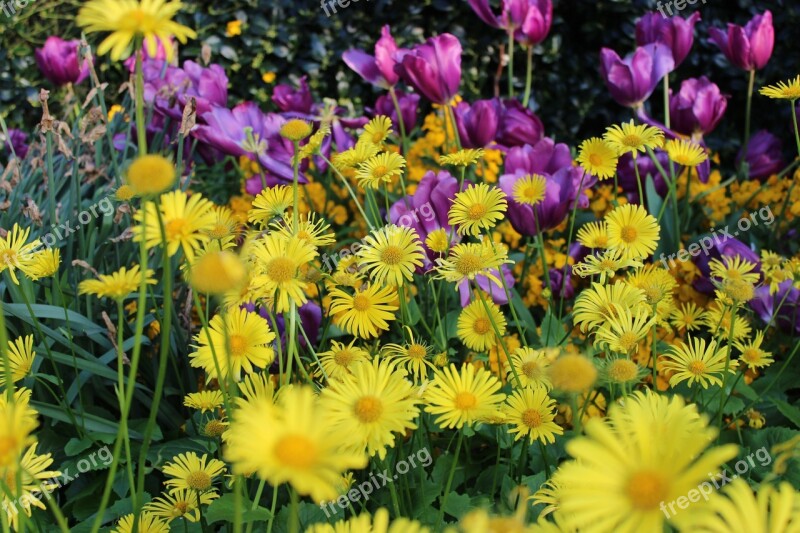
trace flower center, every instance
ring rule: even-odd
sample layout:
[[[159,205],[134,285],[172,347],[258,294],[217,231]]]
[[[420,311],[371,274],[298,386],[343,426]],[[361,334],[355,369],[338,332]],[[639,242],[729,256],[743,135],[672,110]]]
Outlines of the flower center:
[[[530,379],[534,379],[540,375],[539,366],[536,362],[531,361],[523,363],[521,369],[523,374]]]
[[[15,250],[11,249],[7,249],[0,252],[0,262],[7,265],[16,265],[17,261],[17,255]]]
[[[668,493],[666,484],[661,475],[652,471],[641,471],[632,475],[628,481],[627,486],[627,493],[633,506],[638,509],[647,511],[657,509],[659,504],[667,497]]]
[[[638,342],[637,336],[632,332],[626,332],[619,336],[619,346],[627,353],[632,349],[637,346]]]
[[[388,265],[393,266],[399,264],[402,260],[403,256],[403,252],[398,246],[390,245],[383,250],[381,254],[381,260]]]
[[[695,375],[699,375],[703,374],[706,370],[706,366],[704,362],[700,361],[692,361],[688,366],[688,370]]]
[[[491,324],[487,317],[480,317],[475,320],[473,326],[473,330],[476,334],[480,335],[484,335],[488,333],[491,328]]]
[[[336,364],[343,367],[348,367],[355,357],[351,351],[347,350],[342,350],[334,355],[333,359]]]
[[[175,503],[172,514],[175,518],[180,517],[186,514],[189,508],[189,503],[185,501],[180,501]]]
[[[214,239],[221,239],[229,235],[229,228],[225,225],[221,223],[217,223],[209,232],[209,236]]]
[[[384,138],[384,134],[379,131],[375,131],[372,136],[372,143],[378,145],[383,142]]]
[[[275,454],[278,460],[284,465],[292,468],[305,469],[312,467],[316,463],[317,453],[316,447],[312,441],[303,435],[286,435],[279,440],[275,448]]]
[[[455,398],[455,407],[460,410],[467,410],[471,409],[475,407],[477,403],[477,399],[473,393],[465,391],[462,391],[457,394]]]
[[[245,354],[247,349],[247,343],[246,338],[238,334],[234,334],[229,337],[231,355],[235,357],[241,356]]]
[[[593,166],[597,166],[601,165],[603,161],[601,156],[599,154],[593,153],[588,157],[589,161]]]
[[[473,221],[480,220],[486,215],[488,210],[484,204],[480,203],[476,203],[469,207],[467,214],[468,218]]]
[[[353,300],[353,307],[356,311],[360,312],[364,312],[370,309],[371,305],[368,297],[362,294],[357,294]]]
[[[295,267],[294,263],[289,258],[279,257],[271,260],[267,267],[267,274],[275,283],[284,283],[289,281],[294,277]]]
[[[0,437],[0,466],[6,466],[16,459],[13,452],[14,452],[17,446],[17,439],[11,436]]]
[[[427,354],[427,350],[424,345],[417,344],[413,344],[409,346],[407,351],[408,357],[412,359],[424,359]]]
[[[380,179],[382,179],[386,174],[388,170],[386,166],[382,165],[379,165],[373,169],[372,174],[373,178]]]
[[[354,412],[359,421],[366,424],[374,422],[378,420],[383,412],[383,408],[381,400],[379,398],[372,396],[364,396],[357,400],[354,408]]]
[[[211,477],[204,471],[197,471],[189,474],[186,479],[186,482],[189,488],[200,491],[208,490],[211,486]]]
[[[758,362],[760,359],[760,350],[753,348],[747,348],[742,354],[742,358],[752,363]]]
[[[168,241],[173,241],[179,239],[188,235],[189,229],[185,219],[181,218],[176,218],[166,223],[165,230],[166,236]]]
[[[623,241],[627,243],[631,243],[635,241],[638,235],[638,231],[634,227],[630,226],[624,226],[621,230],[620,236]]]
[[[455,267],[458,273],[466,277],[473,275],[481,269],[482,259],[479,255],[471,253],[466,253],[459,256],[455,263]]]
[[[620,359],[615,361],[609,366],[608,373],[612,380],[619,383],[627,382],[633,380],[636,376],[638,370],[636,364],[631,361]]]
[[[635,134],[628,134],[621,140],[622,144],[629,147],[635,148],[639,146],[642,142],[641,137]]]
[[[537,428],[541,426],[542,422],[542,417],[539,411],[532,409],[528,409],[522,413],[521,419],[523,423],[530,428]]]

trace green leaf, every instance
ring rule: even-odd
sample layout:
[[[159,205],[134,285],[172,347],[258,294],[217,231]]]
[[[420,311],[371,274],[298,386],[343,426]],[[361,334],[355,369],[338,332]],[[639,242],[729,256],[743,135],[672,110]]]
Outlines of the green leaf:
[[[566,339],[564,325],[555,316],[549,308],[542,322],[541,330],[542,329],[541,337],[542,345],[545,347],[558,346]]]
[[[444,507],[444,512],[458,519],[459,519],[469,512],[473,508],[472,501],[469,495],[452,492],[448,495]]]
[[[233,523],[234,518],[237,514],[234,495],[229,493],[222,496],[210,504],[204,515],[210,525],[211,524],[222,521]],[[269,510],[261,506],[252,509],[252,504],[242,500],[239,512],[241,523],[257,522],[261,521],[266,522],[271,516]]]
[[[772,398],[771,401],[786,418],[796,426],[794,427],[800,428],[800,409],[794,406],[783,400],[775,398]]]

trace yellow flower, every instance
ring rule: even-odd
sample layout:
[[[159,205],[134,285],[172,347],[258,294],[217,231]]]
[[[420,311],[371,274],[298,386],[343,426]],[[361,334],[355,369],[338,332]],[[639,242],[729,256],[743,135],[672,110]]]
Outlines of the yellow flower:
[[[203,413],[207,411],[213,411],[223,405],[223,396],[221,391],[217,390],[206,390],[200,392],[187,394],[184,399],[184,406],[194,409],[199,410]]]
[[[695,167],[705,162],[708,158],[706,151],[698,144],[693,142],[680,139],[674,139],[666,142],[665,149],[670,159],[678,165],[689,167]]]
[[[30,391],[26,389],[26,393],[15,394],[14,401],[8,402],[6,394],[2,395],[3,400],[0,404],[0,445],[0,469],[11,467],[16,464],[24,449],[35,441],[32,431],[38,426],[36,411],[29,407]]]
[[[134,218],[139,224],[135,225],[133,229],[135,241],[139,242],[143,237],[148,248],[152,248],[162,243],[162,236],[157,209],[163,222],[167,251],[170,256],[174,256],[179,248],[182,249],[189,263],[193,263],[195,253],[201,245],[209,240],[208,233],[215,225],[215,216],[212,203],[197,193],[188,198],[185,192],[178,190],[161,195],[158,208],[154,202],[147,202],[142,210],[136,212]],[[142,226],[142,220],[146,220],[146,226]]]
[[[494,302],[487,301],[485,305],[481,299],[476,299],[461,311],[457,324],[457,334],[460,340],[470,349],[483,352],[495,346],[505,333],[506,320],[499,308]]]
[[[712,339],[707,345],[705,339],[689,337],[686,344],[674,345],[670,346],[668,353],[664,355],[661,369],[676,372],[670,379],[670,385],[674,386],[686,380],[690,386],[697,382],[705,389],[710,384],[722,385],[721,377],[725,370],[728,347],[718,347],[716,341]],[[728,370],[733,372],[733,366]]]
[[[406,161],[404,157],[394,152],[383,152],[369,158],[358,166],[358,170],[355,174],[360,186],[364,188],[369,187],[373,189],[378,189],[381,184],[390,182],[395,177],[401,175],[406,165]]]
[[[408,227],[399,227],[391,224],[375,231],[364,239],[364,246],[358,249],[359,267],[367,271],[375,283],[393,286],[402,286],[405,281],[412,281],[415,270],[422,266],[424,256],[422,247],[415,229]]]
[[[40,245],[38,240],[26,244],[30,232],[30,228],[22,229],[16,222],[4,238],[0,238],[0,273],[7,270],[14,284],[19,285],[19,282],[15,274],[15,270],[19,269],[26,272],[33,253]]]
[[[505,363],[506,376],[511,381],[514,386],[522,388],[542,388],[548,391],[553,387],[547,374],[547,370],[551,362],[551,354],[549,350],[538,350],[528,347],[519,347],[511,353],[510,362]],[[517,376],[519,380],[517,383]]]
[[[534,174],[523,177],[519,179],[514,183],[513,190],[513,198],[516,203],[524,205],[535,206],[541,202],[545,196],[547,186],[547,182],[544,176]]]
[[[0,385],[3,389],[7,388],[6,381],[7,374],[10,374],[11,382],[15,383],[26,377],[30,372],[36,354],[33,348],[34,338],[32,334],[27,336],[18,338],[13,341],[8,340],[8,349],[7,353],[9,366],[7,370],[2,360],[0,360]]]
[[[577,233],[577,239],[579,243],[588,248],[593,249],[604,249],[608,247],[609,237],[607,223],[600,221],[602,222],[593,222],[583,225]]]
[[[429,233],[426,238],[425,243],[428,248],[435,253],[442,254],[448,250],[450,244],[448,232],[443,228],[439,228]]]
[[[644,302],[646,298],[642,290],[625,283],[616,283],[612,285],[603,285],[599,283],[593,283],[591,288],[582,291],[576,299],[573,311],[573,321],[581,327],[581,331],[585,332],[587,328],[591,330],[604,323],[609,318],[618,316],[622,309],[634,309]]]
[[[48,248],[32,255],[27,262],[25,270],[26,275],[33,281],[48,277],[54,276],[58,271],[60,264],[60,250],[57,248]]]
[[[350,334],[366,339],[379,336],[380,332],[389,328],[389,322],[396,319],[395,311],[399,308],[392,303],[397,299],[397,291],[392,287],[380,287],[373,284],[361,290],[357,290],[352,295],[337,287],[330,292],[332,299],[329,314],[334,316],[335,323]]]
[[[237,384],[242,396],[238,401],[243,402],[250,402],[265,401],[273,403],[275,394],[275,384],[272,379],[272,375],[266,372],[252,373],[246,376],[242,381]]]
[[[648,310],[644,307],[640,307],[633,312],[629,309],[623,307],[616,316],[610,317],[597,329],[595,340],[595,346],[605,346],[612,351],[625,355],[638,351],[640,341],[650,332],[655,320],[650,318]]]
[[[284,185],[278,185],[274,187],[269,187],[261,191],[253,201],[252,206],[248,213],[248,221],[259,225],[263,227],[267,225],[273,218],[282,216],[290,206],[291,208],[294,202],[292,188]]]
[[[800,98],[800,74],[797,77],[786,82],[781,81],[776,85],[764,87],[759,91],[761,95],[776,99],[785,99],[794,102]]]
[[[272,84],[276,80],[276,76],[275,72],[270,71],[266,72],[262,75],[262,81],[267,84]]]
[[[200,504],[206,506],[219,497],[218,493],[214,491],[205,492],[199,495],[194,490],[180,489],[173,494],[165,493],[144,505],[143,510],[149,512],[155,517],[164,519],[168,523],[177,518],[184,518],[190,522],[194,523],[198,521],[200,516],[200,510],[198,506],[198,496]]]
[[[381,460],[385,459],[386,449],[395,447],[395,433],[405,434],[408,430],[417,429],[414,421],[419,413],[412,383],[406,379],[406,371],[396,369],[394,362],[386,359],[381,360],[375,359],[370,363],[356,365],[351,374],[345,375],[342,381],[334,386],[323,389],[320,402],[327,410],[330,422],[347,434],[351,443],[359,452],[365,449],[370,456],[378,456]]]
[[[95,280],[85,280],[79,283],[78,290],[79,295],[88,294],[93,294],[99,298],[109,297],[119,301],[124,299],[130,294],[139,288],[141,281],[142,275],[146,276],[146,284],[154,285],[156,281],[153,277],[153,271],[149,269],[143,275],[140,271],[139,265],[134,265],[129,269],[123,267],[119,270],[109,275],[99,275],[99,279]]]
[[[510,263],[507,254],[507,248],[501,244],[493,244],[486,239],[478,243],[464,243],[458,244],[451,248],[448,258],[437,261],[436,278],[459,284],[465,281],[473,281],[477,275],[486,276],[489,280],[499,285],[501,280],[491,271],[500,268],[503,264]]]
[[[571,393],[579,393],[587,391],[593,386],[597,378],[598,373],[596,367],[588,357],[576,354],[564,354],[554,361],[548,368],[548,376],[552,384],[554,389],[564,392]]]
[[[386,116],[380,115],[374,118],[364,126],[364,133],[360,136],[359,141],[366,143],[370,143],[382,149],[384,143],[392,132],[392,122],[390,118]]]
[[[607,249],[602,255],[587,255],[582,262],[574,266],[573,272],[582,277],[599,276],[599,283],[604,284],[607,278],[614,278],[618,270],[622,270],[631,267],[641,268],[643,264],[637,260],[629,258],[623,258],[623,252],[618,248]]]
[[[196,352],[190,354],[191,367],[203,367],[208,376],[208,381],[215,378],[232,376],[238,382],[241,378],[242,370],[249,374],[254,372],[256,368],[265,368],[273,362],[275,356],[272,343],[275,339],[275,334],[265,319],[256,313],[251,313],[241,308],[233,308],[223,317],[217,314],[211,319],[208,330],[204,328],[195,338],[199,345]]]
[[[704,312],[702,308],[698,308],[694,302],[688,302],[677,307],[673,310],[671,318],[672,323],[676,328],[687,331],[687,332],[699,330],[701,325]]]
[[[133,190],[135,194],[141,196],[158,194],[168,189],[174,184],[176,176],[175,168],[174,164],[165,158],[159,155],[146,155],[136,158],[128,168],[126,174],[126,182]]]
[[[483,149],[462,149],[462,150],[446,155],[441,156],[439,160],[440,164],[466,167],[475,164],[484,156],[485,152]]]
[[[58,471],[47,471],[46,469],[52,465],[53,461],[50,453],[40,455],[36,453],[37,443],[33,443],[20,459],[17,467],[16,461],[7,467],[0,469],[0,479],[5,485],[0,503],[7,514],[10,523],[15,531],[19,530],[19,506],[27,516],[31,517],[32,505],[42,510],[46,509],[42,496],[42,489],[51,492],[62,485],[56,482],[62,473]],[[17,484],[18,476],[21,483]]]
[[[343,380],[346,376],[350,375],[355,367],[362,363],[370,361],[370,354],[365,350],[355,345],[355,339],[348,345],[335,341],[331,341],[331,348],[329,351],[318,353],[319,362],[322,370],[329,380]]]
[[[313,130],[311,125],[306,121],[299,119],[292,119],[285,122],[280,129],[280,135],[285,138],[295,142],[298,142],[310,136]]]
[[[215,217],[215,223],[213,227],[206,232],[210,238],[218,241],[223,245],[223,249],[234,242],[240,231],[240,223],[232,210],[224,206],[215,206],[213,210]]]
[[[515,441],[528,436],[532,445],[537,439],[544,444],[554,444],[556,435],[563,435],[563,429],[554,422],[555,415],[554,408],[556,402],[547,395],[547,391],[542,388],[526,388],[516,390],[506,399],[506,403],[503,408],[507,422],[512,426],[508,429],[510,434],[515,434]]]
[[[713,258],[709,263],[711,277],[720,279],[724,281],[743,281],[753,285],[758,282],[760,278],[760,274],[754,271],[756,267],[755,264],[744,259],[737,255],[733,256],[724,256],[720,259]]]
[[[289,311],[291,302],[299,307],[307,301],[306,288],[307,283],[301,278],[301,268],[311,262],[317,255],[316,249],[306,241],[295,237],[288,239],[279,233],[271,233],[255,243],[253,253],[256,262],[253,268],[253,278],[252,283],[259,288],[259,292],[267,299],[275,302],[277,313]]]
[[[766,367],[773,363],[772,353],[766,351],[761,348],[764,338],[764,331],[757,331],[754,339],[750,340],[746,343],[741,341],[734,342],[734,346],[740,351],[739,364],[747,367],[751,370]]]
[[[226,469],[224,462],[211,458],[206,454],[199,456],[194,452],[187,452],[175,456],[170,463],[165,464],[162,470],[168,478],[164,483],[171,494],[177,494],[184,490],[190,490],[202,493],[211,489],[216,477],[224,473]]]
[[[612,406],[608,421],[593,417],[585,426],[586,436],[570,440],[565,447],[573,459],[559,465],[558,512],[569,531],[606,531],[655,532],[664,530],[665,515],[663,505],[685,495],[708,477],[708,472],[716,472],[723,463],[736,456],[737,446],[730,444],[706,450],[718,432],[708,425],[707,418],[699,414],[694,404],[686,405],[680,396],[666,397],[649,392],[637,392],[626,398],[624,403]]]
[[[601,180],[612,178],[617,171],[618,157],[615,148],[608,142],[600,138],[596,137],[583,141],[580,146],[577,161],[586,172],[595,176]]]
[[[436,372],[432,383],[425,393],[426,406],[425,411],[437,417],[436,422],[443,428],[462,428],[465,424],[470,426],[494,417],[506,395],[499,392],[502,385],[499,380],[483,368],[477,369],[472,364],[463,364],[460,370],[454,363]]]
[[[635,125],[633,119],[628,123],[624,123],[620,126],[616,125],[607,128],[603,138],[610,148],[616,151],[619,156],[623,155],[630,152],[635,160],[639,152],[643,153],[649,148],[650,150],[661,147],[663,143],[664,134],[660,129],[645,125]]]
[[[626,358],[608,358],[601,363],[601,373],[602,379],[608,383],[615,385],[626,385],[637,382],[644,376],[646,370],[633,361]]]
[[[226,28],[226,36],[230,38],[231,37],[237,36],[242,34],[242,27],[243,21],[239,20],[234,20],[227,23]]]
[[[306,386],[293,386],[281,394],[276,405],[263,400],[243,404],[235,411],[233,420],[227,433],[227,445],[224,451],[226,460],[232,463],[234,473],[248,475],[254,472],[275,487],[287,481],[301,495],[309,495],[316,503],[337,498],[342,475],[347,470],[364,468],[367,463],[366,455],[347,448],[348,437],[332,424],[328,414],[311,388]]]
[[[458,225],[458,233],[462,235],[466,234],[476,236],[482,231],[494,227],[499,220],[503,219],[507,206],[505,193],[498,188],[482,183],[468,187],[465,191],[457,193],[448,214],[448,223],[452,226]]]
[[[658,244],[660,231],[659,222],[640,205],[627,204],[618,207],[605,217],[609,235],[609,248],[621,248],[624,258],[639,259],[646,258],[654,252]]]
[[[205,253],[192,265],[189,280],[192,287],[199,292],[218,295],[239,289],[247,278],[247,273],[244,265],[240,258],[234,253],[226,251],[213,251]]]
[[[159,40],[166,52],[168,62],[172,60],[174,52],[170,37],[175,37],[182,43],[186,43],[187,39],[196,37],[196,32],[171,20],[183,6],[180,1],[151,0],[91,0],[83,5],[78,13],[76,21],[87,33],[100,32],[113,32],[98,46],[98,54],[103,55],[110,51],[112,60],[118,61],[124,57],[126,53],[130,53],[131,45],[136,38],[142,38],[148,54],[154,57],[157,52],[157,45]]]
[[[143,510],[139,515],[137,525],[137,530],[134,532],[134,515],[130,514],[123,516],[119,521],[116,526],[110,533],[169,533],[170,529],[168,523],[162,520],[153,514]]]
[[[704,324],[713,336],[723,335],[727,339],[731,331],[731,319],[733,319],[733,340],[743,339],[749,336],[751,331],[751,327],[745,317],[738,316],[731,307],[721,306],[718,302],[714,302],[707,310],[704,320]]]
[[[411,327],[406,328],[409,339],[409,343],[404,345],[394,344],[386,344],[383,348],[383,353],[390,357],[400,366],[404,368],[418,381],[426,380],[429,369],[435,367],[428,359],[431,349],[424,343],[415,340]]]
[[[304,533],[428,533],[432,533],[428,527],[423,526],[420,522],[403,517],[399,517],[390,522],[389,512],[384,508],[376,510],[373,518],[366,511],[358,516],[340,520],[333,524],[318,522],[307,529]]]

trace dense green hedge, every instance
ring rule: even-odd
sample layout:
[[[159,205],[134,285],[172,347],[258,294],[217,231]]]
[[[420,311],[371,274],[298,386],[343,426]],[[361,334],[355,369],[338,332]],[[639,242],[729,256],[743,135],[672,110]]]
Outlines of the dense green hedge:
[[[467,97],[492,96],[499,56],[499,45],[505,41],[502,33],[483,24],[463,0],[362,0],[328,18],[315,0],[233,0],[224,2],[188,1],[183,21],[198,30],[200,38],[182,51],[185,57],[198,56],[202,42],[213,47],[213,61],[224,64],[232,81],[231,100],[254,99],[266,102],[272,88],[261,80],[262,73],[274,71],[279,82],[306,74],[316,95],[354,101],[356,106],[373,103],[376,93],[345,67],[340,54],[349,47],[372,48],[382,24],[390,24],[401,45],[409,45],[445,29],[459,36],[465,48],[463,93]],[[588,0],[555,0],[555,22],[550,36],[537,51],[533,100],[550,136],[573,142],[599,132],[610,122],[628,113],[610,99],[598,71],[598,51],[608,45],[622,53],[632,49],[634,21],[649,9],[655,9],[656,1]],[[798,74],[796,44],[800,39],[800,4],[794,1],[700,0],[681,14],[688,17],[695,6],[701,13],[693,53],[672,77],[673,88],[685,77],[707,75],[733,98],[718,139],[739,139],[743,121],[746,75],[728,64],[716,48],[707,42],[708,25],[723,26],[728,21],[744,24],[753,12],[771,8],[775,17],[776,45],[772,62],[758,75],[758,82],[772,82]],[[11,123],[35,123],[39,115],[30,105],[43,81],[33,60],[32,48],[41,44],[48,35],[56,33],[68,38],[79,37],[72,18],[81,2],[36,0],[11,23],[0,13],[0,24],[5,24],[0,41],[0,102]],[[783,136],[790,128],[788,109],[776,114],[774,105],[756,97],[754,128],[766,127]],[[237,18],[244,21],[242,35],[230,38],[225,35],[226,23]],[[120,68],[102,61],[108,81],[121,81],[124,76]],[[524,54],[517,49],[517,76],[524,77]],[[652,110],[660,117],[662,108],[657,102]]]

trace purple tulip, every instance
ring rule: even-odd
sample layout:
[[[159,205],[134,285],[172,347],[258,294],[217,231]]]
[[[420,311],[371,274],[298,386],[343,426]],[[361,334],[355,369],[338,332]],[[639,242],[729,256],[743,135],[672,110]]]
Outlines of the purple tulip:
[[[769,286],[765,285],[757,288],[755,292],[755,298],[748,303],[753,310],[765,324],[771,323],[777,325],[784,333],[800,333],[800,290],[794,287],[793,280],[785,280],[780,284],[776,293],[771,295]]]
[[[475,276],[475,282],[480,288],[484,292],[489,295],[495,304],[500,305],[506,305],[509,301],[504,288],[503,283],[500,279],[500,270],[491,268],[491,272],[499,281],[490,280],[486,275],[479,275]],[[473,298],[473,286],[469,280],[464,280],[457,285],[460,297],[460,301],[462,308],[468,306]],[[507,286],[509,290],[514,286],[515,280],[512,272],[506,264],[501,266],[506,288]]]
[[[291,182],[293,178],[292,164],[293,146],[290,141],[280,136],[279,132],[286,119],[276,113],[264,114],[254,102],[244,102],[231,109],[215,106],[201,117],[205,123],[196,127],[192,133],[196,138],[225,154],[236,157],[246,156],[257,157],[261,166],[265,171],[265,177],[268,185]],[[261,176],[256,176],[247,181],[246,189],[251,194],[256,194],[262,190]],[[301,171],[299,179],[301,183],[307,183],[306,179]]]
[[[478,16],[486,23],[494,28],[503,29],[506,33],[513,32],[516,40],[527,46],[539,44],[548,36],[552,23],[552,0],[503,0],[501,15],[494,15],[488,0],[468,0],[470,5]]]
[[[555,268],[549,269],[550,284],[554,296],[557,296],[563,299],[572,299],[575,294],[575,288],[572,282],[572,265],[566,265],[566,276],[564,270]]]
[[[526,174],[553,174],[562,168],[571,166],[572,160],[569,146],[563,143],[556,144],[551,138],[544,138],[532,146],[527,144],[520,147],[511,148],[506,155],[505,174],[515,174],[519,172]]]
[[[313,99],[308,85],[306,75],[299,79],[299,87],[296,88],[292,86],[284,84],[276,85],[273,90],[273,100],[281,112],[291,112],[307,114],[311,112],[313,104]]]
[[[399,76],[395,69],[397,53],[406,51],[399,48],[391,34],[389,24],[382,27],[382,37],[376,42],[373,56],[360,49],[351,49],[344,52],[342,58],[348,66],[366,81],[373,85],[388,89],[395,86],[399,80]]]
[[[672,129],[684,135],[699,136],[706,135],[715,129],[724,115],[727,108],[727,97],[721,94],[719,87],[704,76],[700,78],[691,78],[683,81],[679,93],[671,95],[669,103]]]
[[[20,160],[25,158],[29,150],[29,145],[28,143],[29,135],[22,131],[17,129],[8,129],[8,136],[3,145],[11,154],[12,150]]]
[[[300,323],[310,342],[313,344],[317,341],[322,320],[322,311],[320,306],[312,300],[310,300],[298,308],[298,314],[300,318]],[[275,317],[275,323],[270,316],[270,312],[267,308],[250,303],[242,306],[242,308],[252,313],[256,313],[263,318],[267,320],[273,330],[278,332],[282,347],[282,353],[286,354],[287,338],[287,331],[283,315],[279,314]],[[298,339],[301,346],[306,347],[306,340],[301,334]],[[277,359],[271,368],[277,372],[279,366]]]
[[[465,148],[484,148],[494,141],[498,130],[500,119],[500,108],[497,100],[479,100],[471,104],[462,101],[453,108],[461,144]]]
[[[56,36],[49,36],[45,42],[44,47],[35,49],[35,60],[44,77],[58,87],[69,83],[76,84],[81,83],[89,74],[89,65],[86,60],[80,61],[80,41],[76,40],[66,41]]]
[[[577,198],[579,207],[588,207],[588,199],[583,190],[579,190],[582,177],[584,182],[583,189],[588,188],[593,182],[586,178],[578,167],[569,166],[562,168],[551,175],[547,174],[542,174],[546,179],[545,197],[540,203],[533,207],[528,205],[520,204],[513,200],[513,191],[515,183],[526,176],[526,172],[519,170],[514,174],[506,174],[500,177],[499,186],[509,198],[507,216],[515,230],[522,235],[531,236],[537,235],[540,230],[545,231],[556,227],[563,222],[566,217],[571,211]]]
[[[160,73],[163,63],[157,60],[149,60],[144,63],[146,72],[145,99],[154,98],[156,109],[174,120],[180,120],[183,114],[183,110],[191,98],[195,98],[197,116],[201,117],[215,106],[223,107],[227,106],[228,94],[227,90],[228,80],[224,68],[219,65],[213,64],[207,67],[203,67],[197,63],[189,60],[185,61],[182,68],[168,66],[162,79]],[[149,90],[153,90],[156,94],[151,94]]]
[[[446,171],[434,172],[429,170],[419,184],[414,195],[402,198],[393,204],[389,211],[389,220],[395,225],[413,228],[417,233],[427,254],[424,266],[426,270],[430,268],[437,255],[424,244],[429,233],[442,228],[450,233],[451,227],[448,222],[448,214],[452,201],[458,190],[458,180]],[[457,243],[460,237],[453,231],[453,240]]]
[[[634,167],[634,160],[631,154],[627,153],[620,157],[617,168],[618,172],[618,184],[627,195],[630,201],[634,203],[640,203],[639,198],[636,171]],[[668,187],[657,167],[650,157],[639,157],[635,160],[642,182],[642,190],[645,190],[645,185],[648,175],[652,177],[655,187],[657,193],[662,197],[666,195]],[[669,158],[666,152],[657,148],[654,153],[659,163],[665,169],[669,169]],[[679,167],[676,172],[680,171]]]
[[[700,14],[696,12],[687,19],[677,16],[666,18],[657,13],[649,13],[643,16],[636,24],[636,40],[638,46],[659,43],[665,45],[671,50],[674,62],[673,70],[678,68],[687,57],[692,47],[694,39],[694,28],[696,23],[700,18]]]
[[[702,275],[694,280],[693,285],[695,289],[706,294],[710,294],[714,292],[714,286],[710,280],[710,261],[713,259],[723,260],[723,257],[733,258],[737,256],[756,265],[755,272],[760,272],[760,268],[761,262],[758,254],[750,249],[746,244],[731,236],[713,234],[713,242],[711,246],[706,248],[707,252],[699,255],[692,260],[700,271]]]
[[[774,46],[774,33],[772,13],[768,10],[763,13],[754,17],[743,27],[729,23],[726,32],[718,28],[711,28],[709,41],[717,45],[729,61],[736,66],[744,70],[760,70],[767,64],[772,54]]]
[[[749,175],[751,179],[763,181],[784,168],[785,164],[783,157],[781,140],[766,130],[761,130],[752,136],[747,146],[747,151],[744,159],[747,163],[749,167]],[[743,153],[741,149],[736,159],[737,167],[743,158]]]
[[[529,109],[525,108],[515,99],[503,99],[500,106],[501,110],[500,125],[496,137],[496,143],[505,148],[539,143],[544,134],[544,125],[537,115]]]
[[[675,64],[670,48],[663,44],[656,43],[638,47],[634,53],[623,60],[611,49],[603,48],[600,55],[601,65],[601,73],[613,98],[621,105],[636,108],[641,106],[649,97],[662,78],[674,69]]]
[[[429,39],[423,44],[417,46],[410,50],[398,50],[395,56],[396,61],[395,70],[403,80],[414,88],[431,102],[442,105],[448,104],[458,92],[461,79],[461,58],[462,48],[458,39],[449,32]]]
[[[420,96],[414,93],[407,93],[397,88],[396,95],[401,112],[406,133],[410,133],[416,125]],[[389,94],[384,94],[377,99],[375,107],[366,109],[372,117],[382,115],[390,117],[394,124],[399,124],[397,112],[391,97]]]

